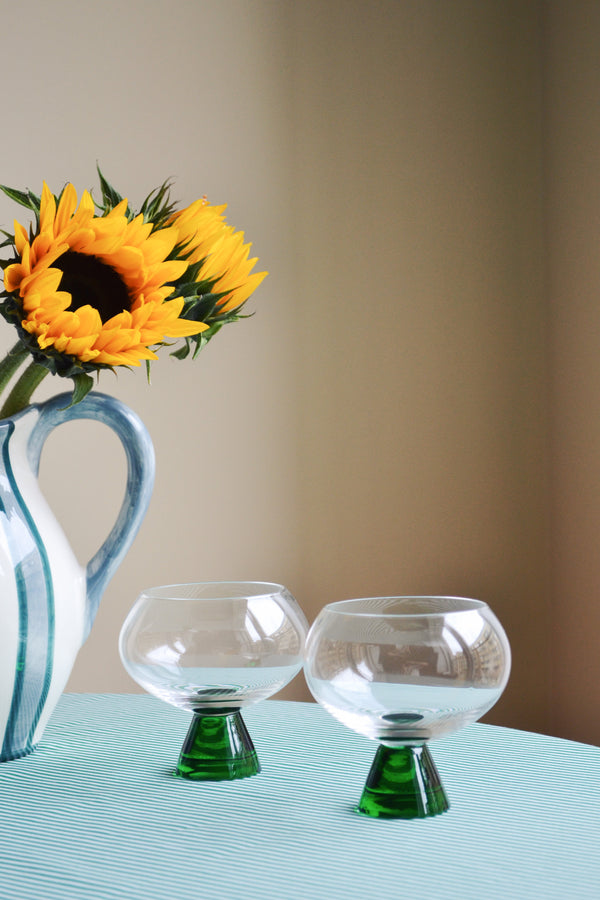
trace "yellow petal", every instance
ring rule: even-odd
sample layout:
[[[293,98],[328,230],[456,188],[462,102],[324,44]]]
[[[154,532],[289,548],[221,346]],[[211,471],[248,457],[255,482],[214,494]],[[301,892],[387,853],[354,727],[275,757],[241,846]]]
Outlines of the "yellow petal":
[[[125,216],[127,211],[128,203],[128,199],[124,198],[109,212],[105,218],[112,218],[120,216]]]
[[[6,292],[12,292],[18,290],[23,280],[29,273],[28,268],[25,264],[20,263],[16,263],[8,266],[4,271],[4,284]]]
[[[267,272],[252,274],[241,287],[236,289],[227,297],[222,298],[217,305],[220,311],[224,312],[237,308],[243,304],[257,288],[267,275]]]
[[[90,213],[93,215],[95,211],[95,207],[94,202],[89,191],[85,190],[82,195],[79,206],[78,213]]]
[[[77,203],[77,195],[74,186],[69,183],[65,187],[60,198],[54,224],[54,234],[57,235],[66,228],[75,210]]]
[[[102,328],[102,322],[98,311],[90,305],[85,305],[77,309],[75,314],[79,321],[78,329],[79,333],[96,334],[100,332]]]
[[[40,220],[40,232],[49,229],[53,229],[56,210],[56,202],[54,196],[47,186],[46,182],[43,182],[43,188],[41,196],[39,222]]]
[[[93,248],[95,237],[94,229],[88,228],[78,228],[76,232],[69,237],[69,248],[75,252],[85,253],[88,248]]]
[[[20,256],[23,252],[24,248],[29,242],[27,231],[22,225],[15,220],[14,223],[15,245],[17,251]]]
[[[112,253],[106,254],[107,260],[112,267],[119,271],[123,272],[134,271],[144,264],[144,258],[141,250],[135,247],[124,246]]]

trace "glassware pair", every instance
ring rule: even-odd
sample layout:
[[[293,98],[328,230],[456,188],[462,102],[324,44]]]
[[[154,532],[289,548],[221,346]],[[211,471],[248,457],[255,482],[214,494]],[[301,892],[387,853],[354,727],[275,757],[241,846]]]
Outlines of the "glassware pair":
[[[260,772],[258,757],[241,716],[241,709],[279,692],[304,666],[307,683],[316,700],[333,716],[349,728],[380,743],[356,812],[373,817],[411,818],[435,815],[449,809],[448,800],[427,746],[428,742],[477,721],[499,699],[510,675],[510,649],[504,630],[488,606],[480,601],[450,597],[380,597],[343,601],[325,606],[310,629],[296,601],[283,586],[263,583],[222,582],[152,588],[142,594],[126,619],[120,637],[120,653],[126,669],[140,685],[163,700],[192,712],[193,718],[174,774],[194,780],[235,779]]]

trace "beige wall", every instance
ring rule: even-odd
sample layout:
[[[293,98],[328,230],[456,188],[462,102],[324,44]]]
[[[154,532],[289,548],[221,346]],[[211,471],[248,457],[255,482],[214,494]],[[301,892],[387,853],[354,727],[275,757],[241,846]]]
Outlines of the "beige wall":
[[[228,202],[230,222],[246,230],[270,275],[252,302],[255,318],[224,330],[194,364],[160,360],[149,388],[141,372],[103,378],[100,387],[121,397],[143,417],[157,446],[158,476],[153,502],[137,541],[106,593],[93,633],[79,656],[69,690],[136,690],[117,660],[116,639],[125,614],[143,586],[177,580],[251,578],[284,581],[311,617],[328,601],[365,593],[412,592],[462,593],[487,599],[505,624],[514,650],[513,678],[489,721],[599,742],[598,725],[577,705],[574,689],[581,678],[599,706],[600,672],[590,621],[597,608],[594,495],[597,460],[595,318],[597,191],[596,119],[587,115],[600,86],[591,49],[600,34],[595,4],[478,0],[301,0],[185,0],[31,4],[37,25],[33,35],[18,6],[2,2],[3,65],[17,101],[5,119],[1,181],[36,188],[44,177],[57,190],[66,179],[82,189],[93,184],[95,159],[135,203],[166,175],[175,177],[175,195],[183,204],[205,192],[213,202]],[[49,497],[84,561],[104,536],[119,501],[121,472],[119,449],[99,427],[71,425],[49,439],[42,474]],[[0,222],[11,223],[15,207],[0,199]],[[286,696],[308,697],[300,677]],[[589,42],[590,54],[579,54],[580,34]]]
[[[295,585],[298,570],[297,439],[297,381],[291,195],[288,56],[285,45],[288,15],[285,4],[183,0],[109,1],[103,3],[60,0],[56,4],[35,3],[36,29],[32,32],[16,4],[2,4],[4,41],[3,68],[11,80],[11,95],[21,97],[2,145],[2,182],[36,188],[44,177],[56,190],[69,179],[81,190],[96,183],[96,159],[112,182],[137,203],[167,176],[175,180],[173,196],[183,204],[205,194],[215,203],[228,202],[229,223],[245,230],[270,277],[250,306],[257,316],[223,331],[194,364],[164,357],[154,368],[150,388],[143,370],[103,376],[100,387],[124,400],[141,416],[152,434],[157,454],[157,480],[152,504],[134,548],[108,588],[92,635],[81,652],[69,688],[73,690],[136,690],[120,665],[116,644],[120,625],[140,590],[147,585],[183,580],[241,578],[278,580]],[[49,439],[41,466],[45,489],[82,560],[87,560],[110,528],[122,491],[121,455],[109,431],[81,424],[65,426]],[[0,222],[11,223],[17,208],[1,199]],[[7,348],[14,338],[5,326],[0,335]],[[64,387],[45,381],[40,395]]]
[[[557,733],[600,744],[600,453],[600,258],[598,237],[600,222],[600,5],[594,2],[562,3],[549,2],[545,35],[546,61],[547,179],[547,249],[550,321],[552,328],[553,546],[553,605],[550,610],[554,637],[549,675],[552,686],[551,728]]]
[[[547,602],[547,494],[545,314],[542,280],[541,88],[537,6],[523,3],[374,3],[367,14],[363,3],[308,3],[296,5],[296,163],[302,199],[297,212],[302,314],[311,327],[301,345],[302,594],[312,612],[326,601],[364,593],[409,592],[456,593],[484,597],[497,611],[509,633],[515,656],[513,680],[493,719],[532,728],[546,728]]]

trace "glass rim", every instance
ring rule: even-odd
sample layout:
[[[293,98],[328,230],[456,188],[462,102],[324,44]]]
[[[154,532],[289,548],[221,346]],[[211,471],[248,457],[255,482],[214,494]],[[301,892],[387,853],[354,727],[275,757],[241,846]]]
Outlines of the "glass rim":
[[[165,600],[211,601],[252,599],[284,593],[290,594],[288,590],[283,584],[269,582],[240,580],[214,580],[212,581],[182,582],[153,586],[140,591],[138,599]],[[205,595],[191,596],[183,593],[183,589],[189,589],[202,588],[208,591]],[[217,589],[219,588],[225,589],[221,594]],[[235,588],[242,589],[235,592]]]
[[[421,618],[434,617],[471,612],[475,610],[491,610],[489,606],[485,601],[454,595],[390,595],[385,595],[346,599],[329,603],[322,608],[322,612],[328,611],[342,615],[350,615],[358,617],[408,618]],[[372,609],[355,610],[353,607],[371,601],[452,601],[462,605],[450,606],[446,609],[411,609],[404,612],[399,610]]]

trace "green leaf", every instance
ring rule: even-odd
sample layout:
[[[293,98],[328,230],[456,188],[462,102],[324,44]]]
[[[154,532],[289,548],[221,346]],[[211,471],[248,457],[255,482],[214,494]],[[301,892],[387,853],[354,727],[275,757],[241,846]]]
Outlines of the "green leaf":
[[[84,373],[80,373],[72,376],[74,388],[70,404],[67,408],[71,407],[82,401],[85,398],[92,388],[95,380],[88,374]]]
[[[195,338],[196,344],[192,359],[195,360],[200,352],[214,335],[219,331],[222,326],[221,324],[212,327],[208,330],[203,332]]]
[[[14,249],[15,243],[15,239],[14,235],[10,233],[0,229],[0,234],[4,235],[5,239],[0,246],[4,247],[5,246],[12,246]]]
[[[203,290],[201,285],[196,281],[187,281],[178,283],[171,300],[176,297],[193,298],[200,298],[209,294],[209,290]]]
[[[175,351],[174,351],[169,355],[180,360],[182,360],[188,357],[190,352],[190,347],[189,340],[186,339],[186,343],[181,347]]]
[[[124,199],[110,184],[104,176],[101,171],[98,164],[96,166],[99,178],[103,201],[103,209],[105,214],[114,208]],[[130,211],[128,207],[127,214],[130,218]]]
[[[215,311],[219,295],[209,293],[201,295],[197,295],[190,298],[185,297],[184,306],[181,316],[183,318],[198,322],[206,322],[212,316]]]
[[[144,217],[144,221],[152,223],[155,228],[161,228],[166,226],[170,218],[176,209],[176,204],[170,201],[170,196],[171,180],[165,180],[161,186],[150,192],[143,202],[140,208],[140,212]]]
[[[27,193],[9,187],[4,185],[0,185],[0,190],[2,190],[9,198],[23,206],[29,207],[29,198]]]
[[[30,191],[23,192],[16,189],[11,188],[4,185],[0,185],[0,189],[12,200],[27,208],[31,209],[37,213],[39,213],[40,205],[40,198],[38,197]]]
[[[30,203],[30,208],[34,210],[35,212],[39,214],[41,205],[41,197],[33,193],[32,191],[28,190],[27,193]]]

